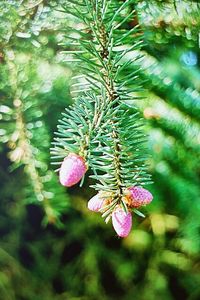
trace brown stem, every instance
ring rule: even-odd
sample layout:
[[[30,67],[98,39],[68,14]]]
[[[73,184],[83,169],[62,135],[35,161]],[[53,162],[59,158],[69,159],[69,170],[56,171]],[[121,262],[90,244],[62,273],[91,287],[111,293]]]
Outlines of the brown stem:
[[[107,43],[108,39],[108,34],[106,31],[105,27],[101,18],[101,14],[99,11],[98,18],[99,24],[96,24],[97,28],[98,28],[100,23],[100,28],[99,37],[102,45],[102,49],[100,52],[101,57],[105,64],[106,64],[107,68],[106,69],[103,65],[102,70],[104,80],[107,84],[107,94],[109,101],[110,102],[114,101],[118,96],[114,86],[114,83],[110,75],[111,73],[110,66],[108,62],[109,56],[109,52]],[[115,129],[115,122],[111,119],[112,129],[113,127],[112,136],[114,143],[114,148],[115,154],[114,161],[116,172],[116,174],[115,174],[118,186],[118,194],[117,196],[120,203],[123,195],[123,193],[122,178],[121,178],[119,170],[120,170],[120,158],[119,154],[120,150],[119,137],[118,133]]]

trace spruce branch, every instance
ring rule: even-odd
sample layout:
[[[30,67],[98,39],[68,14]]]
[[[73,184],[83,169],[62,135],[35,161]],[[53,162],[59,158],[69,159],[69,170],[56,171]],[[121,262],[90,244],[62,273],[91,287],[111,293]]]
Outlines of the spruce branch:
[[[15,132],[11,135],[14,137],[10,139],[12,140],[14,139],[14,143],[11,143],[11,149],[9,156],[11,160],[15,163],[19,164],[24,164],[25,168],[25,171],[30,178],[33,188],[36,197],[38,201],[43,203],[44,209],[49,222],[51,223],[55,223],[57,219],[57,214],[52,208],[49,202],[51,195],[44,189],[44,185],[38,171],[36,164],[36,161],[34,153],[36,151],[30,142],[30,134],[27,129],[23,114],[24,110],[24,106],[23,101],[21,97],[22,91],[18,86],[18,71],[15,63],[6,56],[6,61],[9,69],[10,77],[10,82],[12,87],[13,99],[13,106],[15,110]],[[15,57],[14,54],[13,52],[13,57]]]
[[[78,37],[70,36],[71,46],[77,49],[70,50],[70,54],[77,60],[84,75],[84,82],[76,83],[72,87],[81,86],[78,99],[72,107],[67,110],[67,116],[61,120],[58,129],[59,138],[55,138],[54,147],[51,152],[57,158],[62,151],[65,156],[72,151],[83,157],[93,172],[92,176],[98,182],[93,187],[101,193],[105,193],[110,200],[108,204],[103,209],[103,216],[108,221],[115,208],[121,205],[127,215],[128,211],[126,196],[126,190],[132,186],[150,183],[150,177],[146,174],[145,157],[142,145],[145,136],[138,129],[139,115],[134,112],[128,107],[127,101],[133,98],[131,92],[140,89],[141,82],[138,78],[137,72],[131,73],[125,81],[121,73],[131,62],[136,65],[141,56],[136,54],[124,67],[123,57],[131,51],[140,49],[142,42],[138,26],[134,26],[131,30],[121,29],[124,13],[134,1],[130,0],[123,2],[86,0],[82,0],[79,6],[72,1],[67,7],[63,4],[63,10],[82,21],[80,32],[75,31]],[[129,89],[127,85],[135,79],[134,89]],[[133,46],[129,45],[131,39],[135,40]],[[130,132],[133,136],[133,141],[128,138]],[[83,110],[80,116],[78,113],[80,106]],[[132,10],[128,15],[132,15]]]
[[[60,217],[67,208],[66,196],[61,187],[55,194],[53,187],[54,182],[56,178],[53,171],[48,170],[48,162],[46,154],[49,147],[48,136],[45,125],[41,119],[42,113],[38,105],[38,88],[39,88],[37,80],[38,80],[32,56],[27,57],[28,64],[21,63],[17,52],[15,52],[10,49],[4,49],[4,55],[6,62],[6,70],[8,78],[7,83],[7,87],[9,91],[10,109],[10,117],[9,119],[5,112],[5,128],[7,128],[7,143],[10,150],[8,156],[12,163],[11,170],[18,168],[19,166],[23,166],[25,174],[27,178],[27,182],[31,187],[31,192],[29,192],[27,188],[25,191],[26,197],[25,203],[32,203],[36,205],[40,205],[44,210],[45,214],[43,221],[44,224],[49,223],[53,223],[58,226],[61,225]],[[34,91],[29,92],[28,89],[30,85],[35,87]],[[25,84],[21,79],[26,78]]]

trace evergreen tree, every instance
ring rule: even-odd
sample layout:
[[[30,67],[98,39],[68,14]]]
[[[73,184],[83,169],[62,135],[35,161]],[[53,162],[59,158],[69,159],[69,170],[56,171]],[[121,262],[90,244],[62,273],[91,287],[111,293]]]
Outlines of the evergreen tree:
[[[176,299],[198,299],[200,294],[198,262],[200,246],[199,231],[200,226],[199,185],[199,131],[200,101],[199,70],[200,53],[199,49],[200,9],[198,1],[78,1],[36,1],[1,1],[0,6],[0,92],[0,114],[1,196],[0,299],[134,299]],[[133,217],[133,228],[126,240],[118,239],[111,229],[111,225],[106,225],[99,216],[87,210],[87,202],[94,194],[94,187],[97,191],[112,192],[114,196],[106,212],[106,218],[120,202],[127,209],[121,191],[132,185],[150,183],[148,174],[152,174],[153,184],[148,187],[154,197],[152,204],[142,210],[146,218]],[[67,189],[61,186],[50,162],[50,150],[55,130],[59,132],[52,150],[59,169],[62,159],[72,152],[84,156],[89,168],[81,187],[77,186]],[[116,168],[116,154],[120,162],[119,173]],[[143,139],[145,133],[147,141],[148,151],[146,151]],[[57,122],[64,111],[64,116],[56,130]],[[150,154],[146,159],[145,151]],[[133,168],[136,176],[132,177]]]

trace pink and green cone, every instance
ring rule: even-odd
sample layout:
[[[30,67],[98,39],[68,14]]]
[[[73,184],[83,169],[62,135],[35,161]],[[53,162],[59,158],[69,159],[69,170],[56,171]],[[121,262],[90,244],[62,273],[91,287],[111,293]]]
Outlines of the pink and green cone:
[[[97,194],[91,198],[88,202],[88,209],[92,211],[98,212],[102,207],[104,203],[105,200],[104,199],[100,197],[100,193]]]
[[[137,208],[141,206],[149,204],[152,201],[153,197],[151,193],[147,190],[141,187],[133,186],[128,189],[129,193],[128,197],[129,199],[129,203],[130,207],[134,207]]]
[[[131,229],[132,225],[132,217],[131,212],[126,213],[121,207],[118,207],[113,211],[112,216],[112,221],[113,227],[116,232],[120,237],[124,237],[128,236],[129,233]]]
[[[64,186],[69,187],[74,185],[79,182],[86,172],[87,171],[87,167],[84,159],[80,156],[74,153],[70,153],[63,161],[60,168],[59,177],[60,183]]]

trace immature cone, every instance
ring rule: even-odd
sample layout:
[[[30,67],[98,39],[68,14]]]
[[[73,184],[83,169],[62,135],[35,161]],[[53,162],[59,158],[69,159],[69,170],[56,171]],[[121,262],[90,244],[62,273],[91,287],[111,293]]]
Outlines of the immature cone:
[[[88,202],[88,209],[92,211],[98,212],[102,207],[104,203],[105,199],[103,199],[100,197],[100,193],[97,194],[91,198]]]
[[[118,235],[118,236],[123,237],[129,236],[128,235],[131,229],[132,225],[132,216],[130,212],[126,213],[121,207],[118,207],[112,214],[112,222],[114,229]]]
[[[128,189],[130,193],[128,196],[130,201],[130,206],[133,207],[137,208],[141,206],[149,204],[152,201],[153,197],[151,193],[147,190],[141,187],[139,187],[133,186]]]
[[[65,186],[68,187],[69,187],[79,182],[87,170],[87,167],[83,158],[80,156],[74,153],[70,153],[62,162],[59,174],[60,183]]]

